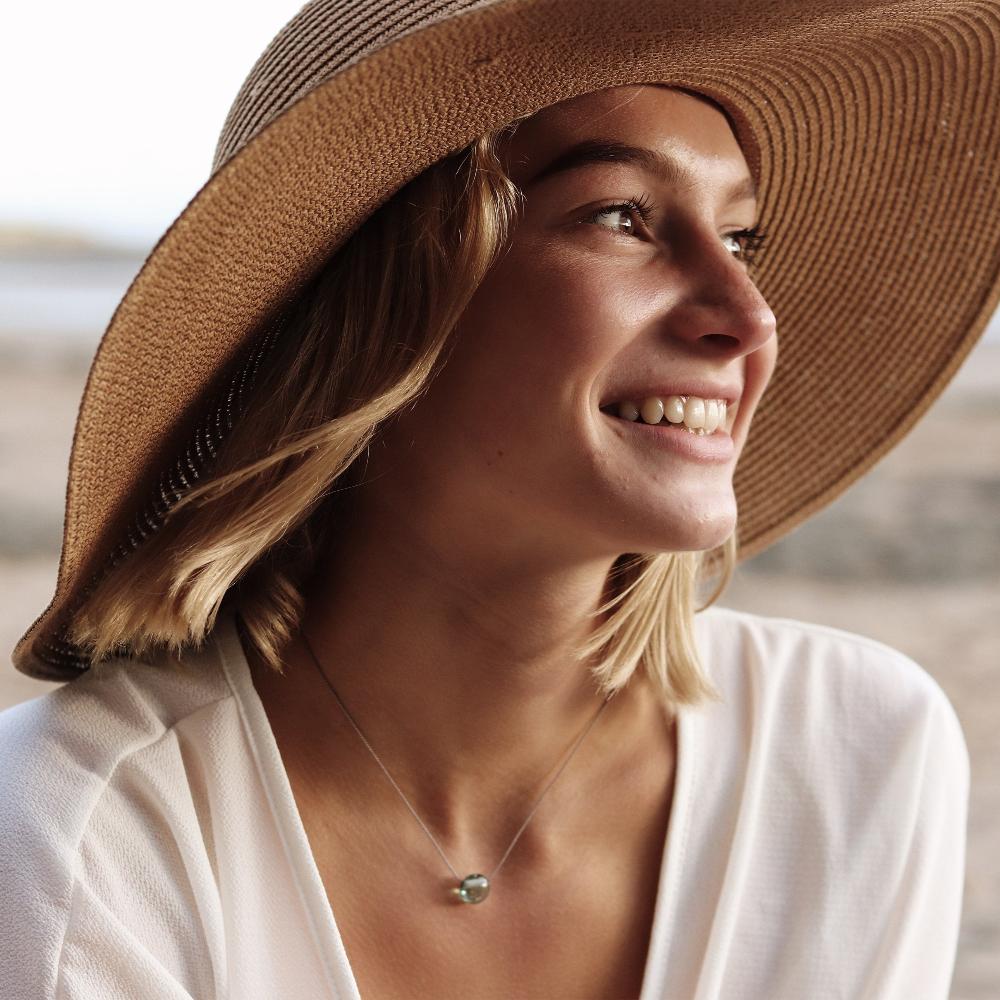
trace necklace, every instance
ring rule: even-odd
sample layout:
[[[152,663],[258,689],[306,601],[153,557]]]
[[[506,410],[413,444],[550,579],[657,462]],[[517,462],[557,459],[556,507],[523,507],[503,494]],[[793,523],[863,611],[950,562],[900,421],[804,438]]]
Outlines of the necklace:
[[[307,637],[301,632],[303,641],[319,672],[332,692],[351,725],[434,846],[459,884],[449,891],[465,903],[479,903],[486,899],[490,890],[491,882],[504,863],[544,797],[562,772],[610,700],[611,694],[606,697],[598,710],[577,739],[568,756],[545,787],[508,847],[500,861],[488,876],[481,873],[470,874],[462,878],[451,864],[438,843],[381,761],[353,718],[320,664]]]

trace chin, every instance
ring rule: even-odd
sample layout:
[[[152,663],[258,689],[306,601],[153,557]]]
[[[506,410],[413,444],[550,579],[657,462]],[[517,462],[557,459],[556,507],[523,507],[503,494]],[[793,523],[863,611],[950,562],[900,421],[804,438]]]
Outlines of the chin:
[[[693,532],[689,534],[671,539],[669,543],[660,548],[665,552],[690,552],[711,550],[723,544],[733,532],[735,525],[726,530],[707,532]]]
[[[655,541],[654,549],[666,552],[695,551],[707,551],[723,544],[736,529],[737,515],[735,497],[728,502],[710,505],[700,504],[694,509],[689,508],[681,511],[671,511],[667,517],[661,516],[662,529],[654,533],[659,536]]]

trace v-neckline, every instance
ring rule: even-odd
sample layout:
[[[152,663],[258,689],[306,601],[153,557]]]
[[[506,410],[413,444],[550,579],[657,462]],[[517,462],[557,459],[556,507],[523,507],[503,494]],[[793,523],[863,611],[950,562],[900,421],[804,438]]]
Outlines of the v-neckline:
[[[361,1000],[359,988],[325,887],[266,711],[253,683],[251,669],[240,639],[233,613],[218,618],[215,633],[221,665],[238,703],[248,738],[286,855],[295,875],[297,889],[310,921],[310,928],[336,1000]],[[695,774],[699,762],[694,722],[686,706],[679,706],[676,713],[677,747],[673,793],[666,838],[661,857],[654,914],[639,1000],[653,1000],[664,995],[667,954],[671,936],[678,926],[678,891],[686,852]]]

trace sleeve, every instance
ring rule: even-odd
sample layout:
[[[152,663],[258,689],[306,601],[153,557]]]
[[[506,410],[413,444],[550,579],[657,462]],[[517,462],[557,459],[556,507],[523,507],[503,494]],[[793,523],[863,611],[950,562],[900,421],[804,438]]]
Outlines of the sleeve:
[[[860,994],[867,1000],[947,1000],[954,969],[961,918],[964,885],[970,774],[969,756],[960,721],[945,694],[934,682],[929,703],[908,745],[906,766],[897,773],[909,773],[907,803],[909,815],[908,838],[889,907],[883,935],[866,989]]]
[[[74,887],[68,922],[59,957],[54,1000],[134,1000],[141,997],[147,1000],[195,1000],[190,993],[127,926],[83,883],[78,881]]]
[[[67,704],[77,705],[77,693],[60,690],[0,712],[0,985],[2,1000],[203,1000],[216,996],[211,965],[197,948],[199,925],[193,926],[181,906],[171,905],[179,891],[168,876],[178,870],[168,827],[147,820],[152,794],[135,781],[130,814],[124,797],[109,798],[111,772],[119,781],[127,769],[117,756],[105,759],[95,748],[95,740],[112,727],[76,724]],[[132,813],[138,822],[134,829],[128,825]]]

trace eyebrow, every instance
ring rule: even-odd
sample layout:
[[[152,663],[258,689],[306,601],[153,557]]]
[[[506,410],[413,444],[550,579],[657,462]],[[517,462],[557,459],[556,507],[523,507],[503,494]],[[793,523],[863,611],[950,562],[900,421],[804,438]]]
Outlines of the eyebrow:
[[[608,139],[588,139],[569,147],[529,180],[523,187],[534,185],[555,175],[602,162],[611,162],[631,164],[656,176],[669,185],[677,184],[691,179],[692,173],[682,162],[667,154],[647,147],[635,146]],[[733,202],[758,197],[753,178],[748,176],[732,184],[725,194],[728,201]]]

